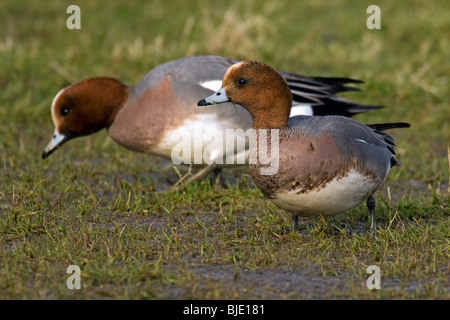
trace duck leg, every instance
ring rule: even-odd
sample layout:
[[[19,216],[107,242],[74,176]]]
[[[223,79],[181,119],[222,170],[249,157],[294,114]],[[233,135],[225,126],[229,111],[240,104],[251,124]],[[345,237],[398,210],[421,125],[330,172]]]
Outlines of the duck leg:
[[[220,169],[221,168],[216,168],[216,164],[214,163],[203,168],[197,172],[192,176],[186,179],[184,177],[177,182],[177,183],[168,189],[171,191],[176,191],[180,189],[186,185],[196,181],[198,181],[207,176],[210,172],[215,171],[213,172],[217,173],[216,169]]]
[[[221,190],[224,186],[222,183],[222,168],[215,168],[213,171],[213,176],[215,181],[213,189],[216,191],[217,191]]]
[[[216,164],[214,163],[203,168],[196,173],[186,181],[186,184],[192,183],[193,182],[198,181],[202,179],[207,176],[210,172],[215,171],[216,167]]]
[[[297,233],[298,231],[298,215],[296,214],[292,214],[292,233]]]
[[[366,204],[369,210],[370,228],[371,231],[373,232],[375,228],[374,216],[375,206],[375,200],[371,195],[367,200]]]

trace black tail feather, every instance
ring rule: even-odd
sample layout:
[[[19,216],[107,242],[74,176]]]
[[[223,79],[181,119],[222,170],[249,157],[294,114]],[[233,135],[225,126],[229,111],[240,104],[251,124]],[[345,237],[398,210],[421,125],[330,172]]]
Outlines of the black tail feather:
[[[290,73],[280,72],[285,78],[292,93],[294,102],[306,104],[310,104],[313,109],[313,115],[338,115],[351,117],[357,114],[383,108],[383,106],[375,105],[363,105],[357,104],[337,96],[338,93],[350,91],[361,91],[358,87],[348,86],[345,84],[356,84],[363,83],[363,81],[341,77],[309,77]]]
[[[312,105],[313,114],[321,116],[326,115],[339,115],[347,117],[352,117],[357,114],[379,109],[384,108],[384,106],[374,105],[362,105],[353,103],[349,101],[343,99],[337,100],[328,99],[324,99],[325,101],[324,105]]]
[[[371,128],[372,128],[374,132],[381,136],[386,144],[387,144],[386,148],[390,151],[393,156],[391,157],[390,162],[391,167],[396,166],[400,166],[403,164],[392,157],[396,155],[396,154],[394,150],[395,145],[394,138],[390,135],[383,131],[395,128],[409,128],[411,125],[408,123],[402,122],[398,122],[396,123],[386,123],[374,124],[366,125]]]
[[[381,131],[397,128],[408,128],[412,125],[411,124],[403,122],[399,122],[395,123],[383,123],[366,125],[369,127],[373,129]]]

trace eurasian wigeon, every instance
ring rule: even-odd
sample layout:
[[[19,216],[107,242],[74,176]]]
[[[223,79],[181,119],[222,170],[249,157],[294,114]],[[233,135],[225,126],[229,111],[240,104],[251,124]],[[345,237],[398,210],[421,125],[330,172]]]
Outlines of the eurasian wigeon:
[[[374,215],[375,201],[373,196],[385,179],[391,167],[400,164],[394,158],[394,138],[381,130],[400,127],[410,127],[407,123],[378,124],[367,126],[352,119],[341,116],[301,116],[289,117],[292,103],[292,95],[286,80],[273,68],[261,62],[244,61],[232,65],[224,76],[221,89],[209,97],[198,102],[199,106],[231,102],[242,105],[251,115],[256,138],[250,147],[250,159],[258,159],[250,163],[250,173],[255,184],[275,205],[292,213],[293,222],[292,229],[295,233],[298,229],[298,215],[335,215],[351,209],[366,201],[369,210],[370,228],[374,230]],[[269,167],[267,159],[277,161],[277,170],[268,174],[263,174],[263,169]]]
[[[222,108],[201,109],[196,107],[198,97],[206,96],[219,89],[226,70],[237,61],[217,56],[191,56],[168,62],[157,67],[150,71],[137,86],[126,85],[117,79],[108,77],[89,78],[69,86],[59,91],[52,102],[51,113],[55,128],[53,136],[41,156],[45,158],[70,139],[92,134],[106,127],[109,136],[117,143],[130,150],[156,155],[171,159],[175,148],[192,151],[191,163],[201,166],[207,164],[224,162],[215,160],[230,153],[237,154],[248,151],[247,146],[224,149],[223,145],[217,149],[210,147],[206,148],[210,142],[202,137],[208,136],[214,131],[223,132],[227,129],[251,129],[251,117],[243,108],[228,103]],[[291,73],[281,72],[290,87],[293,106],[291,114],[318,115],[337,114],[350,117],[355,114],[379,108],[379,106],[369,106],[356,104],[335,95],[340,92],[359,89],[346,86],[345,83],[356,83],[361,81],[343,78],[308,77]],[[201,154],[200,164],[194,160],[194,154]],[[197,139],[202,143],[195,143],[191,150],[191,142]],[[179,144],[187,142],[185,148],[180,148]],[[186,139],[190,134],[192,139]]]

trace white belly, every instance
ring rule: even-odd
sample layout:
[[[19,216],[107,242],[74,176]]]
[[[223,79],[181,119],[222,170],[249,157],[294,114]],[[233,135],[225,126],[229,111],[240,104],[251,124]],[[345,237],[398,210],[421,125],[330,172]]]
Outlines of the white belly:
[[[191,120],[186,124],[175,129],[166,131],[161,141],[151,152],[170,158],[174,164],[199,165],[208,165],[214,163],[220,166],[233,165],[240,164],[244,165],[248,159],[248,138],[237,130],[233,129],[235,125],[223,119],[219,119],[214,115],[198,115],[196,121]]]
[[[355,207],[365,200],[375,192],[378,187],[378,183],[369,178],[353,170],[351,170],[348,175],[338,180],[334,180],[326,184],[325,187],[317,191],[312,191],[302,194],[298,194],[294,191],[280,192],[276,194],[275,198],[271,200],[274,204],[290,212],[296,213],[300,215],[334,215],[342,213]]]

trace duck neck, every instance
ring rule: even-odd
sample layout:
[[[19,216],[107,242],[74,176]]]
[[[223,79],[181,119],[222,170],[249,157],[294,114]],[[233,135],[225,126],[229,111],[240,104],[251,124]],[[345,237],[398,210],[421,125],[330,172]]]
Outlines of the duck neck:
[[[290,110],[290,100],[288,105],[270,105],[265,108],[263,108],[264,112],[251,113],[253,121],[252,125],[253,129],[283,129],[288,127],[288,123]]]
[[[105,124],[106,128],[110,127],[114,121],[118,112],[122,109],[126,102],[130,94],[131,88],[120,81],[116,79],[112,78],[107,78],[107,84],[102,88],[103,104],[103,108],[107,115],[105,118],[106,122]]]

